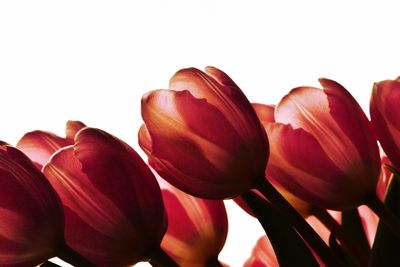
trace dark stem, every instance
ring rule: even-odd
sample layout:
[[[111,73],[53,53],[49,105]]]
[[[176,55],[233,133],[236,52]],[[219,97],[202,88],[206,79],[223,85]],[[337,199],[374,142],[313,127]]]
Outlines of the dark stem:
[[[60,266],[54,263],[49,261],[46,261],[44,262],[38,266],[42,267],[60,267]]]
[[[340,243],[344,249],[353,260],[357,266],[368,266],[368,257],[354,241],[346,232],[341,226],[326,210],[319,208],[314,208],[312,214],[316,216],[331,232],[333,232],[340,242]]]
[[[76,267],[91,267],[95,265],[93,264],[81,255],[66,244],[65,245],[61,247],[58,251],[57,256],[58,257],[66,262],[71,264],[75,266]]]
[[[152,266],[157,267],[179,267],[179,265],[166,253],[165,252],[162,248],[159,247],[153,251],[151,255],[151,258],[149,262]]]
[[[293,226],[308,244],[317,254],[320,258],[327,266],[338,267],[343,265],[333,254],[329,247],[304,219],[287,201],[265,178],[261,179],[256,188],[261,193],[286,216],[292,224]]]
[[[388,228],[394,234],[399,238],[400,238],[400,219],[392,213],[392,211],[387,208],[377,197],[375,194],[374,196],[369,199],[366,203],[367,206],[376,213],[376,214]]]

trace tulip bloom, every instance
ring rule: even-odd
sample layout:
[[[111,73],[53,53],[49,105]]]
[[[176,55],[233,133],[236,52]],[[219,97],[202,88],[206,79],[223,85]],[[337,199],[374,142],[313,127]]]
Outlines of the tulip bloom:
[[[26,134],[21,138],[17,144],[17,148],[26,154],[36,165],[40,170],[46,162],[47,162],[51,155],[61,148],[70,145],[74,144],[74,136],[80,129],[85,127],[84,123],[77,121],[68,121],[66,125],[66,138],[61,137],[49,132],[43,131],[33,131]]]
[[[400,80],[399,78],[395,80],[387,80],[379,82],[374,85],[370,102],[370,112],[372,124],[381,145],[389,159],[394,165],[396,168],[400,169],[400,119],[399,114],[400,110],[399,106],[400,96]]]
[[[167,183],[160,178],[163,198],[168,217],[168,228],[160,246],[182,267],[192,267],[219,266],[218,255],[224,245],[227,236],[228,226],[227,216],[224,204],[222,200],[207,200],[194,197],[187,194]]]
[[[52,257],[56,256],[59,248],[64,245],[63,230],[64,227],[62,205],[60,200],[49,183],[43,175],[27,157],[17,149],[6,144],[0,141],[0,258],[0,266],[8,266],[12,267],[27,266],[35,266]]]
[[[171,78],[169,86],[170,90],[158,90],[147,93],[142,100],[142,116],[145,123],[139,131],[139,144],[149,157],[149,164],[166,180],[180,189],[195,196],[213,199],[231,198],[253,188],[258,181],[263,178],[268,155],[268,142],[264,131],[251,105],[237,85],[223,72],[215,68],[208,67],[205,72],[193,68],[180,70]]]
[[[113,136],[98,129],[86,127],[75,136],[75,142],[73,146],[68,146],[55,153],[44,167],[43,171],[61,198],[64,207],[65,217],[65,237],[67,244],[97,266],[126,266],[151,257],[152,252],[158,248],[166,229],[166,219],[160,189],[153,174],[136,152],[125,143]]]
[[[282,99],[275,109],[275,122],[264,124],[270,141],[270,157],[267,169],[268,177],[291,193],[315,206],[327,209],[339,210],[343,209],[354,208],[366,202],[374,195],[380,168],[380,162],[378,146],[370,127],[369,121],[356,101],[345,88],[332,80],[320,79],[323,90],[311,87],[300,87],[294,89]]]

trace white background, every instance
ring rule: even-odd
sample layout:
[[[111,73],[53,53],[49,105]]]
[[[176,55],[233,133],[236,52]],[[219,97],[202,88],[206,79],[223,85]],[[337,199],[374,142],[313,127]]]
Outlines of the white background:
[[[36,129],[50,130],[62,136],[67,119],[82,120],[88,125],[101,128],[121,138],[138,150],[136,131],[141,123],[140,110],[140,98],[146,91],[167,87],[170,76],[180,68],[192,66],[200,68],[211,65],[221,68],[235,80],[252,102],[275,103],[292,88],[302,85],[318,86],[317,78],[322,77],[332,78],[343,84],[355,96],[366,111],[373,82],[385,79],[392,79],[400,75],[400,61],[399,14],[397,6],[387,1],[221,1],[195,1],[191,0],[175,1],[0,1],[0,139],[13,144],[26,132]],[[256,221],[243,213],[232,204],[228,204],[230,231],[226,245],[220,256],[221,260],[234,266],[240,266],[248,257],[254,244],[262,232]]]

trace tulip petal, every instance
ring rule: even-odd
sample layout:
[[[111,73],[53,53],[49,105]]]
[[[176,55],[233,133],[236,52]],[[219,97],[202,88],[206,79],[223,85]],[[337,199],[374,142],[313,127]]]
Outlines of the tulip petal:
[[[207,67],[206,73],[194,68],[183,69],[179,71],[171,78],[169,88],[176,91],[181,91],[188,90],[195,97],[199,99],[207,99],[207,102],[219,109],[226,117],[230,124],[237,126],[238,132],[243,140],[264,139],[264,134],[256,115],[251,105],[239,87],[223,72],[217,68]]]
[[[111,266],[132,264],[140,260],[149,253],[148,248],[158,244],[165,230],[165,218],[160,190],[152,173],[134,150],[118,139],[100,130],[86,127],[75,136],[75,145],[59,150],[45,166],[43,170],[61,197],[65,206],[66,222],[66,241],[74,248],[95,263],[107,263]]]
[[[65,138],[60,137],[52,133],[43,131],[33,131],[26,134],[21,138],[17,144],[17,148],[24,152],[40,169],[47,162],[51,155],[61,148],[70,144]]]
[[[364,168],[371,166],[371,169],[366,172],[368,173],[373,173],[377,177],[379,170],[379,165],[376,163],[380,162],[379,151],[375,136],[374,136],[368,119],[362,109],[353,97],[343,86],[336,82],[328,79],[320,79],[320,82],[323,87],[328,99],[330,112],[331,115],[345,135],[349,137],[349,138],[356,148],[360,157],[361,157]]]
[[[263,124],[267,123],[271,123],[275,122],[275,116],[274,114],[275,110],[275,106],[273,105],[268,105],[256,103],[252,103],[252,105],[258,117],[262,123]]]
[[[321,79],[321,83],[324,87],[324,90],[310,87],[301,87],[293,89],[288,95],[284,97],[277,107],[275,113],[276,121],[291,125],[295,128],[301,128],[313,135],[325,153],[329,158],[339,169],[348,174],[348,178],[346,182],[356,183],[362,176],[363,182],[364,194],[370,193],[375,187],[379,172],[379,153],[376,141],[374,139],[365,116],[356,102],[344,88],[332,81]],[[357,188],[361,186],[353,184],[354,187],[346,186],[346,188]]]
[[[159,159],[150,158],[150,162],[157,162],[158,166],[168,166],[170,175],[168,175],[169,181],[184,190],[189,190],[190,194],[200,195],[195,191],[199,188],[208,189],[211,182],[227,188],[234,186],[251,188],[253,180],[244,177],[259,177],[264,174],[253,174],[246,172],[243,166],[264,165],[244,157],[249,153],[244,142],[237,141],[241,140],[236,131],[221,112],[204,100],[194,98],[187,90],[179,92],[164,90],[156,90],[143,97],[142,104],[142,115],[152,141],[151,154]],[[196,185],[183,188],[188,182],[179,182],[184,177],[174,175],[177,171],[186,173],[185,178],[193,181]],[[233,173],[237,177],[226,177],[223,173]],[[240,183],[232,183],[232,179],[237,179]],[[232,188],[232,192],[237,192],[237,188]],[[171,176],[173,179],[176,183],[171,182]],[[209,194],[214,195],[211,189]],[[262,155],[267,152],[263,150]],[[158,171],[160,169],[152,166]]]
[[[400,168],[400,120],[398,116],[399,112],[398,101],[400,98],[400,81],[393,81],[387,80],[375,84],[372,93],[370,105],[370,110],[372,125],[374,128],[375,132],[382,147],[385,152],[396,167]]]
[[[326,207],[333,209],[340,209],[347,203],[353,203],[360,198],[359,194],[366,194],[361,185],[349,185],[351,182],[346,176],[331,160],[314,137],[303,129],[294,129],[289,125],[285,125],[277,123],[271,123],[266,125],[266,131],[269,137],[271,146],[270,151],[270,159],[267,168],[267,175],[268,177],[291,193],[314,205]],[[356,187],[360,192],[355,191]]]
[[[40,170],[46,162],[47,162],[51,155],[61,148],[73,144],[75,135],[79,130],[85,126],[82,122],[78,121],[68,121],[66,125],[66,138],[63,138],[52,133],[44,131],[33,131],[26,134],[21,138],[17,144],[17,148],[24,152],[37,166]]]
[[[67,121],[66,128],[66,137],[71,143],[72,144],[74,140],[75,135],[79,132],[79,130],[85,127],[86,127],[86,125],[79,121],[73,121],[69,120],[71,121]]]
[[[204,265],[216,259],[224,244],[226,239],[228,227],[227,217],[223,201],[219,200],[207,200],[194,197],[187,194],[171,186],[168,186],[162,190],[163,197],[169,220],[168,228],[167,232],[162,241],[161,247],[177,261],[180,265],[191,266],[190,264]]]
[[[0,141],[0,228],[0,266],[34,266],[47,259],[56,255],[56,251],[63,242],[63,218],[61,202],[49,183],[43,175],[27,157],[18,150]]]

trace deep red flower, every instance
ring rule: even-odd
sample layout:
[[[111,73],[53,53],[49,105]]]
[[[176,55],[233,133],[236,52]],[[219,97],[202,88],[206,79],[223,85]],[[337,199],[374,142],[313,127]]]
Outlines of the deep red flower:
[[[65,236],[67,244],[97,266],[126,266],[151,257],[152,250],[158,248],[166,229],[166,219],[160,189],[154,176],[147,166],[135,151],[122,141],[102,130],[86,127],[75,136],[75,142],[73,146],[68,146],[55,153],[44,167],[43,171],[61,198],[64,206],[65,218]]]
[[[58,250],[64,243],[63,232],[64,224],[62,206],[61,202],[51,185],[39,170],[35,166],[30,159],[17,149],[0,141],[0,266],[11,267],[34,266],[52,257],[56,256]]]
[[[356,207],[366,202],[370,197],[374,195],[380,169],[380,161],[377,143],[374,135],[371,130],[369,121],[359,105],[346,89],[332,80],[320,79],[323,90],[311,87],[300,87],[294,89],[282,99],[275,109],[275,122],[264,124],[270,143],[270,156],[267,169],[268,178],[280,185],[291,193],[315,206],[337,210]]]
[[[234,197],[255,186],[257,180],[263,178],[268,155],[268,142],[264,131],[251,105],[237,85],[224,73],[216,68],[208,67],[205,72],[193,68],[180,70],[170,80],[169,90],[158,90],[147,93],[142,100],[142,116],[145,123],[141,128],[139,134],[139,144],[148,155],[150,165],[164,178],[172,184],[184,191],[199,197],[218,199]]]

